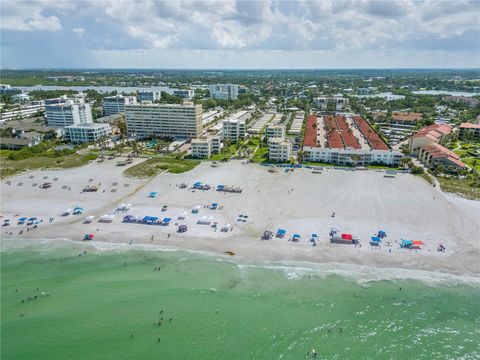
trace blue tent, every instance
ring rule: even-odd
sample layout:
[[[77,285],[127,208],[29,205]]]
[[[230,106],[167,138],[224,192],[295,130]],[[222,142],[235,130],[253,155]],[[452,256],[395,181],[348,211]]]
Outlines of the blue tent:
[[[301,235],[300,237],[300,234],[295,234],[291,237],[294,239],[300,239]]]
[[[278,229],[277,232],[276,236],[279,237],[284,237],[286,233],[286,230],[282,229]]]
[[[80,207],[75,207],[73,211],[73,214],[80,214],[84,212],[84,209]]]
[[[225,185],[219,184],[221,185],[217,185],[217,191],[223,191],[225,187]]]
[[[218,203],[212,203],[210,207],[210,209],[214,209],[213,210],[217,208],[218,207]]]
[[[316,233],[312,233],[312,238],[318,238],[318,235]]]
[[[153,191],[149,193],[149,197],[153,197],[152,198],[156,197],[158,193]]]
[[[377,237],[382,238],[386,237],[387,235],[385,231],[381,230],[379,230],[377,234]]]
[[[20,218],[19,217],[18,222],[19,224],[23,224],[27,219],[28,221],[28,218],[24,217]]]
[[[167,217],[165,218],[163,218],[162,223],[164,225],[168,225],[171,221],[172,219]]]
[[[201,182],[197,182],[193,184],[194,189],[195,188],[198,188],[202,186],[202,183]]]
[[[149,216],[145,216],[143,219],[143,222],[148,223],[153,223],[157,222],[158,218],[158,217]]]
[[[400,246],[403,247],[411,247],[413,245],[413,241],[411,240],[407,240],[401,239],[401,243]]]
[[[381,238],[374,236],[372,238],[371,236],[371,241],[374,242],[379,243],[377,242],[381,242]]]

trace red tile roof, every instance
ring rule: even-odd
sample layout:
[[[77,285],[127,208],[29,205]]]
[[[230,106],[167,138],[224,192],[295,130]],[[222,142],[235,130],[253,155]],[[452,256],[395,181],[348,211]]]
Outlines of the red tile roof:
[[[317,121],[317,117],[314,115],[310,115],[307,119],[304,136],[304,146],[316,147],[317,145],[317,126],[316,128]]]
[[[325,121],[327,133],[327,137],[328,147],[333,148],[338,148],[343,149],[344,145],[334,117],[330,116],[325,116]]]
[[[432,158],[442,158],[447,160],[455,164],[460,167],[465,167],[465,164],[458,159],[460,159],[459,155],[456,154],[452,151],[437,143],[433,143],[433,144],[424,148],[424,149],[427,153],[431,155]]]
[[[345,147],[348,148],[361,149],[361,145],[359,144],[358,139],[354,136],[352,131],[349,126],[344,116],[342,115],[338,115],[335,117],[335,121],[339,130],[340,130],[340,135],[343,141]]]
[[[462,123],[460,126],[460,128],[471,129],[480,129],[480,124],[476,124],[470,123],[466,122],[468,123]]]
[[[353,121],[356,125],[369,144],[372,149],[377,150],[389,150],[388,146],[371,127],[369,123],[360,116],[353,116]]]
[[[415,135],[414,133],[414,137],[421,137],[426,136],[432,138],[433,136],[436,140],[437,142],[439,138],[444,135],[448,135],[452,130],[452,126],[445,124],[436,124],[420,129]],[[431,136],[427,136],[428,133]]]

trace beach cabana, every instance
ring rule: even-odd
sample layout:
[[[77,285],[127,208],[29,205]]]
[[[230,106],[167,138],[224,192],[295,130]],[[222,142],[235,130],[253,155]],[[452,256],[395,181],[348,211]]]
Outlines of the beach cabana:
[[[300,240],[301,236],[300,234],[296,233],[297,234],[293,234],[292,239],[293,242],[298,242]]]
[[[105,222],[109,223],[113,221],[115,215],[109,214],[105,214],[101,216],[99,221],[101,222]]]
[[[5,219],[3,225],[4,226],[9,226],[10,224],[10,220],[9,219]]]
[[[75,207],[73,211],[73,214],[76,215],[82,214],[84,211],[84,209],[80,207]]]
[[[19,218],[18,221],[18,225],[22,225],[26,223],[25,222],[29,219],[25,217],[21,217],[23,218]]]
[[[27,220],[27,225],[31,225],[38,224],[41,222],[35,217],[32,217],[28,219]]]
[[[223,191],[225,187],[225,185],[221,184],[217,185],[217,186],[216,190],[219,191]]]
[[[352,234],[344,233],[342,235],[341,233],[341,238],[345,240],[353,240],[353,236]]]
[[[374,246],[379,246],[380,242],[381,242],[381,238],[377,236],[372,236],[371,239],[370,244]]]
[[[210,209],[212,210],[216,210],[218,206],[218,203],[213,203],[210,205]]]
[[[387,236],[387,235],[385,231],[381,230],[379,230],[377,234],[377,237],[382,238],[388,237]]]
[[[194,214],[199,213],[199,212],[201,208],[201,207],[202,206],[198,205],[194,207],[193,207],[191,212]]]
[[[142,221],[147,224],[153,224],[157,223],[158,219],[158,217],[150,216],[146,216],[144,217],[143,217]]]
[[[168,226],[170,223],[172,219],[168,217],[166,217],[162,219],[161,224],[161,225],[166,226]]]
[[[151,198],[155,198],[158,194],[157,192],[153,191],[149,193],[149,197]]]
[[[202,217],[201,219],[197,220],[197,224],[202,225],[211,225],[211,224],[213,220],[212,218]]]
[[[276,235],[276,237],[281,238],[283,238],[285,236],[286,232],[286,230],[282,229],[278,229]]]
[[[73,211],[73,209],[66,209],[62,212],[61,216],[66,216],[70,215]]]
[[[202,187],[202,183],[200,182],[196,182],[193,184],[193,188],[198,189]]]
[[[401,239],[400,247],[403,248],[411,248],[413,244],[413,242],[414,241],[410,240]]]
[[[227,223],[223,225],[221,229],[222,232],[228,232],[230,230],[231,226],[231,224]]]
[[[85,223],[91,223],[93,221],[94,217],[92,214],[91,216],[89,216],[85,217],[84,222]]]
[[[127,215],[123,217],[122,222],[136,222],[137,220],[138,219],[134,216],[132,215]]]

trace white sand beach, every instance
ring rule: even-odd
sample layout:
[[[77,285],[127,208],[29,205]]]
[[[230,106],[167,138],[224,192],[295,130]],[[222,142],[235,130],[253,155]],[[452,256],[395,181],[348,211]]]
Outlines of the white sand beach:
[[[163,173],[150,180],[132,180],[122,175],[126,167],[115,167],[116,160],[107,160],[103,163],[92,163],[83,167],[65,170],[46,170],[29,172],[1,181],[1,220],[10,219],[12,225],[2,227],[2,237],[51,238],[66,238],[81,241],[86,233],[94,233],[94,241],[160,245],[173,248],[210,251],[216,253],[233,252],[237,258],[256,261],[304,261],[321,263],[332,262],[394,268],[417,269],[475,276],[480,275],[480,202],[467,200],[443,193],[415,176],[408,174],[398,174],[396,178],[385,178],[381,171],[352,171],[325,169],[322,174],[314,174],[308,169],[270,173],[267,167],[233,161],[213,167],[206,161],[190,172],[179,174]],[[127,214],[142,216],[170,217],[173,221],[168,226],[122,223],[122,218]],[[329,243],[329,231],[334,226],[342,232],[354,234],[361,239],[361,247]],[[15,225],[18,217],[38,217],[44,221],[35,229],[26,232],[26,226]],[[422,250],[399,249],[399,239],[418,239],[426,243]],[[119,204],[132,204],[128,212],[117,214],[111,223],[97,222],[103,214],[114,214]],[[288,232],[283,239],[277,238],[261,242],[260,237],[265,230],[276,232],[280,227]],[[372,247],[368,240],[379,230],[385,230],[388,235],[380,247]],[[217,184],[241,186],[243,193],[226,193],[214,191]],[[79,206],[86,210],[82,215],[59,216],[63,210]],[[211,185],[213,189],[206,191],[188,189],[197,181]],[[217,231],[212,226],[196,224],[201,217],[218,223]],[[81,190],[88,185],[99,185],[99,191],[87,193]],[[313,247],[309,241],[312,233],[318,234],[318,245]],[[294,232],[302,235],[299,243],[288,241]],[[217,202],[221,208],[213,211],[203,206]],[[179,224],[187,224],[188,232],[176,233]],[[231,224],[232,230],[227,232],[219,231],[224,224]],[[53,182],[50,189],[38,188],[43,182]],[[94,221],[88,224],[84,223],[85,217],[94,215]],[[437,252],[439,242],[446,247],[446,252]],[[192,214],[191,209],[197,205],[201,207],[198,214]],[[159,192],[154,199],[147,195],[152,191]],[[179,183],[187,183],[189,188],[181,189]],[[185,220],[177,220],[180,214],[185,216]],[[164,204],[169,208],[162,212]]]

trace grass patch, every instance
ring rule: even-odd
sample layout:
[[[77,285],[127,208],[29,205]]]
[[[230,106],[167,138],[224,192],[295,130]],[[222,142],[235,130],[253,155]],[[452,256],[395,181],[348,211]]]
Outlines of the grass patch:
[[[255,163],[259,163],[268,162],[268,147],[259,147],[255,152],[252,158],[252,161]]]
[[[444,192],[454,193],[462,196],[469,199],[476,200],[480,200],[480,188],[477,183],[475,187],[475,182],[469,178],[465,179],[461,179],[441,177],[437,177],[438,182],[439,181],[441,188]]]
[[[233,144],[227,147],[223,147],[220,154],[215,154],[211,156],[211,160],[218,161],[228,160],[235,154],[237,150],[237,145],[235,144]]]
[[[432,185],[432,187],[435,182],[432,176],[425,172],[421,173],[415,174],[414,175],[422,178],[431,185]]]
[[[0,174],[1,178],[12,176],[25,171],[46,168],[69,168],[82,166],[88,163],[88,162],[97,158],[96,154],[91,153],[91,154],[82,155],[76,154],[71,154],[59,157],[37,156],[19,160],[11,160],[4,156],[0,157],[1,161]]]
[[[191,170],[200,164],[201,160],[189,160],[161,157],[155,157],[147,160],[141,163],[131,167],[124,172],[124,174],[132,178],[149,178],[154,176],[161,172],[166,170],[171,173],[182,173]]]

